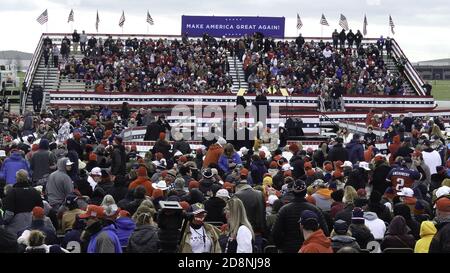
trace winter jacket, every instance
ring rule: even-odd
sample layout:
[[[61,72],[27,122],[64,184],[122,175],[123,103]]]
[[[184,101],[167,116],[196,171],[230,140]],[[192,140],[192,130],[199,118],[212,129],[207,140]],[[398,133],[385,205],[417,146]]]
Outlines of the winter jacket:
[[[354,208],[354,205],[352,204],[344,204],[344,208],[336,214],[335,219],[334,217],[335,222],[337,220],[344,220],[349,225],[351,224],[352,212]]]
[[[368,173],[362,168],[358,168],[360,167],[356,168],[349,174],[348,180],[346,184],[346,186],[351,186],[356,189],[354,190],[364,189],[368,183]]]
[[[207,168],[211,163],[217,164],[219,160],[219,159],[223,153],[224,152],[223,147],[216,143],[211,145],[210,145],[203,161],[203,168]]]
[[[117,235],[117,229],[112,224],[102,228],[100,231],[90,237],[90,239],[87,250],[87,253],[122,253],[121,245],[119,239]]]
[[[131,235],[128,242],[127,249],[128,253],[159,253],[159,247],[158,228],[154,226],[148,225],[140,225],[142,226],[137,226],[135,230]]]
[[[290,164],[293,169],[292,171],[292,175],[294,179],[298,179],[304,175],[305,175],[304,166],[304,161],[302,157],[297,155],[295,155],[291,158],[290,163]],[[283,179],[284,181],[284,178]]]
[[[33,153],[33,154],[30,161],[30,167],[32,171],[32,181],[36,181],[40,179],[45,175],[50,173],[51,171],[51,167],[55,165],[57,161],[55,155],[49,151],[45,149],[39,149],[37,152]]]
[[[189,143],[183,140],[179,141],[175,141],[173,145],[173,151],[179,151],[184,155],[190,154],[192,150]]]
[[[122,247],[126,247],[128,244],[129,239],[134,230],[135,230],[136,226],[135,222],[130,218],[126,217],[121,217],[117,219],[116,219],[115,223],[117,228],[117,236],[119,239],[120,243]]]
[[[331,239],[327,238],[323,231],[320,229],[310,235],[310,237],[305,240],[300,250],[299,249],[299,253],[333,253],[333,250],[331,246]]]
[[[163,140],[164,141],[158,140],[155,144],[152,149],[152,153],[155,154],[159,152],[162,153],[164,158],[167,159],[171,158],[172,156],[171,152],[170,154],[171,146],[167,141]]]
[[[361,145],[358,141],[360,140],[351,140],[346,146],[346,148],[348,152],[348,160],[352,162],[354,165],[356,162],[360,162],[364,161],[364,150],[362,144]]]
[[[373,212],[364,212],[365,224],[369,229],[374,237],[375,240],[379,240],[381,241],[384,237],[386,230],[386,225],[384,221],[378,218],[377,214]]]
[[[263,177],[266,172],[267,174],[267,169],[265,165],[263,160],[257,160],[259,161],[252,162],[251,166],[250,164],[250,169],[252,181],[254,185],[261,185],[263,181]]]
[[[297,253],[304,240],[303,235],[299,227],[298,221],[301,215],[304,210],[310,210],[316,213],[319,217],[319,224],[326,236],[328,233],[328,228],[324,217],[321,211],[315,206],[307,202],[305,198],[296,196],[289,204],[283,206],[278,213],[278,216],[272,229],[272,234],[274,242],[278,249],[284,253]]]
[[[408,228],[406,222],[404,218],[397,215],[391,222],[389,226],[388,231],[381,244],[381,250],[388,248],[409,248],[414,249],[415,244],[416,240],[411,234],[408,234]]]
[[[225,217],[224,210],[226,203],[224,200],[218,197],[212,197],[205,202],[205,210],[207,211],[207,215],[206,216],[205,221],[210,222],[221,222],[225,223],[227,222]]]
[[[417,241],[414,249],[414,253],[428,253],[433,238],[437,232],[437,230],[433,222],[429,221],[423,221],[421,225],[420,234],[421,239]]]
[[[112,155],[111,166],[111,174],[116,176],[119,175],[126,175],[126,156],[125,149],[123,145],[116,145],[114,148]]]
[[[450,253],[450,219],[446,219],[442,221],[438,219],[438,223],[436,227],[438,231],[432,240],[429,249],[429,253]]]
[[[349,227],[349,229],[352,235],[357,241],[361,248],[365,249],[366,247],[367,249],[367,243],[368,243],[374,240],[374,237],[369,228],[363,224],[354,224],[352,223]]]
[[[54,229],[49,228],[42,219],[34,219],[36,220],[32,220],[31,225],[26,228],[26,230],[38,230],[44,233],[45,237],[45,244],[50,245],[57,244],[58,240]],[[18,235],[23,233],[23,231],[18,233]]]
[[[215,184],[220,186],[220,184],[216,184],[215,182],[216,181],[211,178],[204,178],[199,181],[199,190],[206,196],[204,197],[208,196],[208,191],[211,196],[212,193],[213,185],[215,185]]]
[[[229,158],[223,154],[220,157],[218,163],[220,169],[226,174],[227,174],[231,173],[232,169],[230,169],[229,164],[230,162],[228,161],[232,161],[235,164],[242,164],[241,158],[240,157],[238,153],[234,152],[234,153],[231,158]]]
[[[19,152],[13,152],[9,157],[5,159],[5,160],[1,166],[0,173],[0,179],[4,179],[5,180],[7,184],[14,184],[16,181],[16,172],[22,169],[27,171],[30,176],[31,172],[27,162],[26,161]]]
[[[381,164],[376,164],[375,169],[374,168],[372,179],[373,191],[377,191],[381,194],[383,194],[388,187],[392,185],[386,182],[386,178],[388,175],[391,169],[392,168],[386,164],[388,163],[383,163]]]
[[[371,212],[376,213],[377,217],[381,220],[387,223],[388,223],[392,220],[392,216],[390,210],[384,204],[378,203],[371,203],[369,202],[367,209],[367,210]]]
[[[48,197],[48,201],[50,205],[54,208],[58,209],[60,205],[64,202],[65,199],[68,194],[73,192],[74,188],[72,180],[67,174],[66,169],[66,162],[70,159],[66,158],[58,159],[57,167],[57,171],[54,172],[49,176],[46,189]]]
[[[0,253],[17,253],[18,250],[17,237],[14,233],[7,231],[4,227],[0,226]]]
[[[205,235],[210,239],[211,243],[211,248],[209,252],[210,253],[221,253],[222,251],[221,246],[220,248],[219,238],[220,230],[210,224],[204,223],[203,226],[205,230]],[[189,226],[185,229],[185,233],[182,236],[182,237],[179,248],[180,249],[180,253],[193,253],[192,250],[190,243],[191,235],[191,231]]]
[[[315,205],[324,212],[328,212],[331,210],[331,206],[333,202],[333,199],[331,199],[331,195],[332,191],[326,188],[323,188],[318,190],[311,196],[313,197],[315,201]]]
[[[266,224],[265,222],[266,218],[265,206],[266,208],[265,200],[262,192],[255,190],[249,185],[240,185],[236,187],[236,191],[234,196],[240,199],[244,205],[247,215],[249,221],[252,226],[255,233],[261,233],[265,230]]]
[[[340,161],[344,162],[349,160],[349,154],[347,149],[343,147],[343,144],[337,144],[333,146],[333,148],[329,151],[328,156],[328,160],[333,161],[331,162]]]
[[[72,229],[76,219],[76,216],[86,212],[82,210],[77,208],[76,209],[64,212],[61,222],[61,229],[64,233]]]
[[[344,235],[336,235],[332,237],[331,238],[331,246],[335,254],[336,253],[342,248],[345,247],[349,247],[360,250],[360,248],[355,238],[350,236]]]
[[[145,177],[139,177],[131,183],[130,184],[128,188],[130,190],[137,188],[139,186],[144,186],[144,187],[146,190],[146,195],[148,196],[152,196],[153,191],[152,182]]]

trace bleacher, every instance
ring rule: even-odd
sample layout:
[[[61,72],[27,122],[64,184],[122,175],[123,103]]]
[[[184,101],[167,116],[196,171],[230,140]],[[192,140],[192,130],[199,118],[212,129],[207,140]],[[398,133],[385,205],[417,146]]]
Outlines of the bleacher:
[[[88,93],[93,97],[99,96],[90,93],[94,91],[94,87],[87,87],[83,80],[72,80],[61,78],[59,71],[52,66],[50,60],[50,67],[45,69],[42,50],[43,39],[48,36],[52,39],[53,43],[60,44],[64,36],[70,37],[70,34],[43,34],[37,47],[25,79],[27,88],[26,98],[22,100],[21,107],[21,111],[31,108],[31,90],[33,85],[40,84],[44,87],[46,101],[44,105],[53,103],[50,93],[64,92],[76,94]],[[424,108],[424,103],[418,100],[413,100],[414,97],[423,97],[425,93],[422,87],[423,81],[412,66],[395,40],[392,40],[393,46],[393,58],[384,57],[387,66],[391,73],[399,73],[394,61],[406,60],[405,71],[405,76],[407,80],[404,85],[406,91],[404,96],[398,101],[394,99],[393,104],[399,104],[404,108],[413,108],[417,105],[422,105],[418,108]],[[241,89],[249,88],[244,79],[244,73],[242,69],[242,62],[235,56],[228,55],[228,60],[230,67],[230,74],[233,79],[232,93],[236,93]],[[124,40],[129,37],[138,39],[147,38],[157,39],[161,38],[181,40],[181,36],[169,35],[165,36],[149,35],[113,35],[113,39],[120,38]],[[356,106],[348,105],[354,110],[363,109],[370,99],[369,95],[366,102],[364,97],[356,102]],[[380,103],[376,102],[376,105],[369,105],[366,107],[386,108],[385,103]],[[94,36],[98,38],[106,39],[108,35],[102,34],[88,34],[88,37]],[[78,52],[72,52],[69,58],[73,56],[78,60],[84,57]],[[315,38],[305,37],[306,41],[323,39],[324,43],[331,40],[328,38]],[[314,98],[307,107],[316,108],[318,98]],[[376,39],[364,39],[363,44],[372,44],[376,42]],[[305,100],[302,96],[298,101],[300,103],[297,107],[305,107]],[[70,98],[74,105],[80,105],[85,103]],[[435,106],[434,101],[427,105],[431,110]],[[348,102],[352,102],[351,98],[346,98],[345,104],[347,108]],[[372,96],[372,101],[378,101],[377,97]],[[148,94],[142,94],[142,98],[148,98]],[[235,98],[235,95],[229,95],[230,99]],[[132,107],[135,101],[129,101]],[[151,107],[154,106],[150,103],[145,105]],[[292,40],[295,38],[287,38],[284,40]],[[111,100],[105,102],[110,105]],[[388,96],[387,101],[393,98]],[[190,94],[185,97],[190,98]],[[296,98],[293,95],[291,99]]]

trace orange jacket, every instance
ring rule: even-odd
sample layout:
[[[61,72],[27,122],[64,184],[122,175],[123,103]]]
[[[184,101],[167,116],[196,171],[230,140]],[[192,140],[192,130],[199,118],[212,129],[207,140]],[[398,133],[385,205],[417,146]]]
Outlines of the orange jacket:
[[[205,168],[211,163],[215,163],[217,164],[220,157],[223,153],[224,151],[222,147],[218,144],[217,143],[210,145],[210,146],[203,161],[203,167]]]
[[[299,253],[333,253],[333,250],[331,246],[331,240],[325,236],[325,235],[321,229],[315,231],[309,238],[305,240],[300,250],[299,249]]]
[[[134,189],[141,185],[145,187],[147,196],[152,196],[153,191],[152,182],[146,177],[138,177],[138,178],[131,183],[130,183],[129,187],[130,191],[132,189]]]

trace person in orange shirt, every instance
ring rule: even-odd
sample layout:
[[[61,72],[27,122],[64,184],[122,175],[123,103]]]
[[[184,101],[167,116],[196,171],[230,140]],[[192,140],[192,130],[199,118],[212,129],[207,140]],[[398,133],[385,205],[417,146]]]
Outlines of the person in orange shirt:
[[[138,176],[137,179],[132,182],[129,186],[129,190],[134,189],[141,185],[146,189],[146,195],[148,196],[152,196],[153,190],[152,183],[149,179],[148,177],[147,170],[145,167],[142,166],[138,168],[137,173]]]
[[[320,228],[317,214],[315,212],[308,210],[304,210],[299,221],[300,227],[303,233],[303,236],[305,240],[298,253],[333,253],[333,250],[331,246],[331,241],[324,233]]]

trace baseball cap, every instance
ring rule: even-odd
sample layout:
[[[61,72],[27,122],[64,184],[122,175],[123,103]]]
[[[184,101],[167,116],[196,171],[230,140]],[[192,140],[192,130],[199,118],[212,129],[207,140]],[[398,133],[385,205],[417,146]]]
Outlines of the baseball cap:
[[[32,209],[32,216],[35,218],[41,219],[45,217],[45,212],[43,208],[41,207],[37,206]]]
[[[441,197],[443,198],[438,199],[436,203],[436,207],[439,211],[444,212],[450,212],[450,198],[446,197]]]
[[[70,166],[74,164],[73,162],[72,162],[68,159],[66,162],[66,166]]]
[[[194,215],[204,212],[206,212],[205,208],[204,210],[204,205],[201,203],[196,203],[192,205],[191,206],[191,210]]]
[[[415,196],[414,195],[414,191],[410,188],[406,187],[403,187],[400,192],[397,193],[398,196],[411,197]]]
[[[229,193],[227,189],[221,189],[217,191],[216,196],[217,197],[219,197],[229,199],[230,197]]]
[[[361,168],[362,168],[367,171],[370,171],[369,164],[370,163],[364,162],[360,162],[358,166]]]
[[[102,175],[101,170],[101,168],[97,167],[96,167],[92,169],[90,173],[91,175],[95,175],[100,176]]]
[[[92,205],[88,205],[86,213],[78,215],[80,216],[78,217],[82,219],[89,218],[103,218],[104,216],[104,209],[102,206]]]
[[[293,169],[290,164],[284,164],[281,168],[282,172],[283,171],[293,170]]]
[[[301,216],[298,222],[299,223],[303,225],[308,221],[312,221],[311,220],[318,222],[318,217],[316,213],[310,210],[304,210],[301,214]]]

